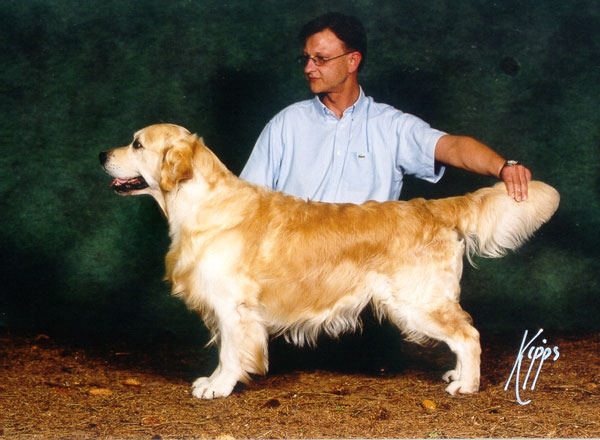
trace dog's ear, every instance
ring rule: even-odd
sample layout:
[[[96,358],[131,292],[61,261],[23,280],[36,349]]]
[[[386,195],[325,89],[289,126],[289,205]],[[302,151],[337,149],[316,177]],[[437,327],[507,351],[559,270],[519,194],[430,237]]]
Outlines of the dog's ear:
[[[185,140],[177,140],[169,147],[165,151],[161,168],[161,174],[160,185],[163,190],[168,191],[172,191],[178,185],[179,181],[192,178],[193,173],[192,170],[193,146],[193,142],[189,142]]]

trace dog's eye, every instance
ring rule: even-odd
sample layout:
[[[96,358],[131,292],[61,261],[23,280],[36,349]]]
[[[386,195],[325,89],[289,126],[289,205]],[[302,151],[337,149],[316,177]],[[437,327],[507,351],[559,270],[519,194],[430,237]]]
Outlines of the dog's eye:
[[[132,145],[134,149],[138,149],[143,148],[143,146],[139,141],[138,139],[135,139]]]

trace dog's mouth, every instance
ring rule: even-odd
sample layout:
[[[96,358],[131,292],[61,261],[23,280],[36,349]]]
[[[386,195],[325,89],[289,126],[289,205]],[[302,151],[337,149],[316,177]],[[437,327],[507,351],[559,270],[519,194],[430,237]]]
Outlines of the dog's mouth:
[[[112,188],[118,193],[123,194],[138,190],[140,190],[150,187],[142,176],[139,176],[131,179],[125,179],[115,178],[111,184],[111,188]]]

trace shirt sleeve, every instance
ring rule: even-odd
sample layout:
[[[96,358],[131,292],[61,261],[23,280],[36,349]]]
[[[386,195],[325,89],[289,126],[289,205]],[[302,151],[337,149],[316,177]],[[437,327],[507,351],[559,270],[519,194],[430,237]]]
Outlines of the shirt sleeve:
[[[396,163],[402,170],[405,173],[430,182],[436,182],[440,180],[445,170],[444,166],[436,166],[435,157],[435,150],[438,140],[447,133],[431,128],[429,124],[417,117],[406,113],[401,113],[397,118],[397,131],[398,139]]]
[[[248,160],[239,177],[249,182],[267,187],[274,190],[279,179],[281,163],[282,139],[282,134],[281,125],[276,117],[269,122],[260,135],[250,155]]]

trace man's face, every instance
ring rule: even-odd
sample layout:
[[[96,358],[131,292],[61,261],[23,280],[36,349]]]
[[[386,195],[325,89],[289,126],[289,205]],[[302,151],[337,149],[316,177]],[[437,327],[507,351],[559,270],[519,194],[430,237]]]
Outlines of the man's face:
[[[327,62],[320,66],[316,66],[312,60],[307,61],[304,71],[306,78],[310,86],[311,91],[316,94],[337,92],[341,91],[352,70],[350,67],[350,54]],[[312,57],[319,56],[327,59],[339,56],[348,51],[344,43],[328,28],[309,37],[306,41],[304,49],[304,54]]]

